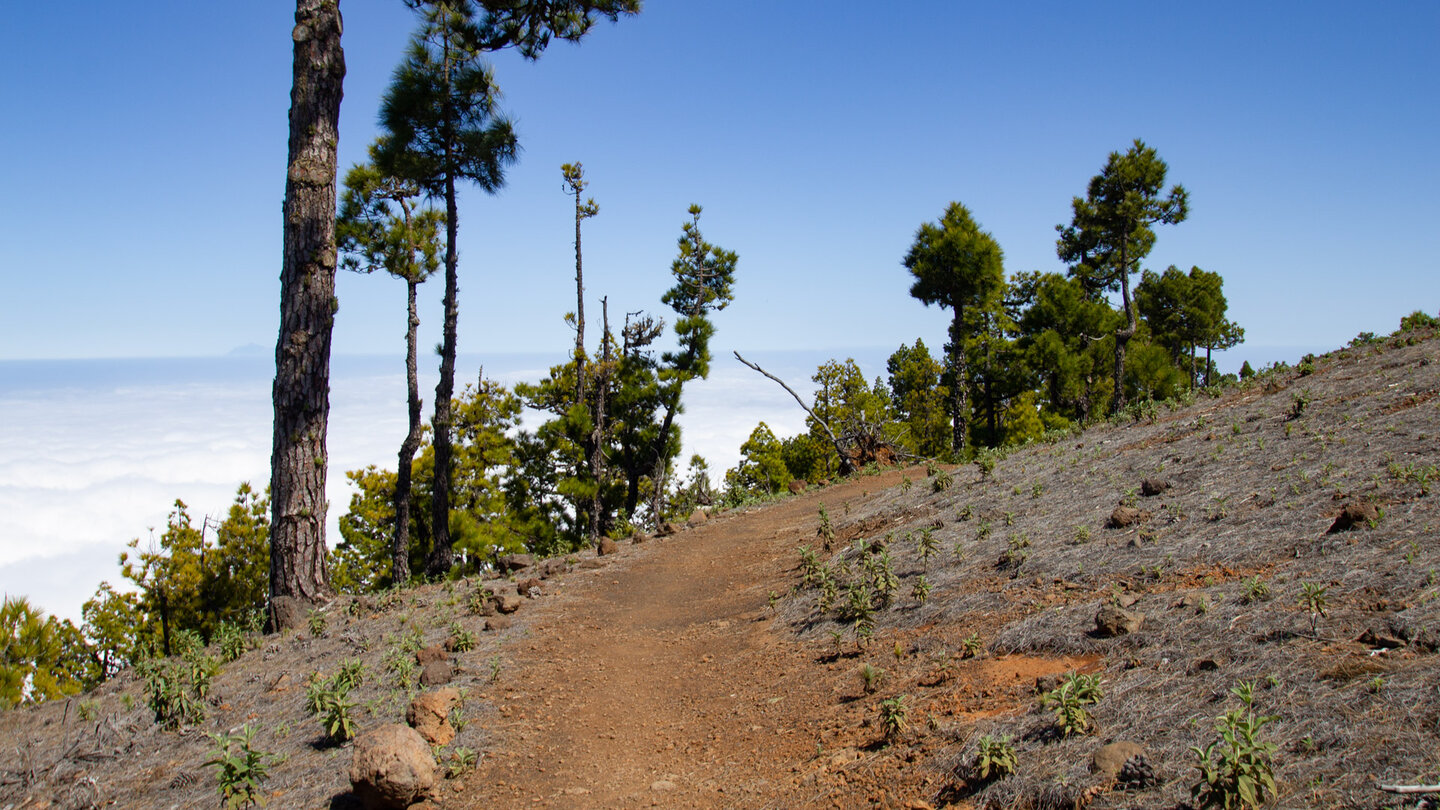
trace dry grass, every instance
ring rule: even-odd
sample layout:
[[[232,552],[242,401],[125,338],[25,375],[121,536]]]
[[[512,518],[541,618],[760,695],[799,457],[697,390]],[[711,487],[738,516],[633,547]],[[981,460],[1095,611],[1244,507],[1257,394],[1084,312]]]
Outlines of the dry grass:
[[[1277,744],[1278,807],[1388,806],[1375,781],[1434,783],[1440,772],[1440,696],[1435,687],[1440,606],[1440,544],[1436,540],[1438,491],[1427,495],[1407,470],[1440,463],[1440,360],[1433,334],[1351,348],[1316,359],[1313,373],[1282,372],[1134,423],[1108,426],[1013,452],[984,480],[975,467],[954,469],[955,486],[937,495],[921,478],[911,488],[891,487],[845,517],[831,512],[838,536],[885,539],[901,580],[899,606],[877,613],[876,638],[895,632],[979,633],[991,655],[1101,656],[1106,695],[1094,709],[1099,734],[1057,741],[1043,731],[1050,717],[1033,708],[955,728],[939,767],[952,774],[981,732],[1013,734],[1021,763],[1018,775],[986,785],[970,798],[985,807],[1179,807],[1197,776],[1189,748],[1214,738],[1213,719],[1239,703],[1229,690],[1243,680],[1256,682],[1256,711],[1280,716],[1264,733]],[[1103,742],[1124,739],[1144,745],[1160,783],[1144,791],[1096,793],[1088,757]],[[822,638],[841,625],[815,611],[815,593],[805,590],[781,610],[801,637]],[[1093,620],[1101,604],[1121,600],[1146,617],[1138,634],[1098,638]],[[914,537],[931,526],[942,551],[924,572],[933,589],[922,607],[905,598],[922,567]],[[1328,533],[1345,502],[1367,500],[1384,510],[1375,524]],[[1150,513],[1138,527],[1106,528],[1111,513],[1122,502]],[[1300,604],[1306,582],[1325,587],[1325,615],[1314,617]],[[1359,640],[1368,630],[1406,643],[1395,649],[1375,649]],[[1140,493],[1144,478],[1168,480],[1170,488],[1153,498]],[[1255,599],[1256,582],[1268,588],[1268,599]]]

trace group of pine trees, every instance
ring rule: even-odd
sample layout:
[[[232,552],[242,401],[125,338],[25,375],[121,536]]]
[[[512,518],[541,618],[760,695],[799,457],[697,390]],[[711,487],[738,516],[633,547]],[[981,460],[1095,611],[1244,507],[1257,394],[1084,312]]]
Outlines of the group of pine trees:
[[[887,361],[886,376],[869,384],[855,361],[825,363],[817,370],[815,404],[805,433],[781,440],[762,422],[742,447],[742,460],[725,478],[735,497],[776,491],[793,479],[825,478],[838,470],[829,435],[883,441],[914,457],[960,461],[985,448],[1024,443],[1049,431],[1071,429],[1123,412],[1130,401],[1164,400],[1217,381],[1212,352],[1238,345],[1244,331],[1227,318],[1221,276],[1194,266],[1186,273],[1173,266],[1158,274],[1140,267],[1156,240],[1155,225],[1182,223],[1189,213],[1188,195],[1182,185],[1165,189],[1168,167],[1153,149],[1137,139],[1126,152],[1115,152],[1072,205],[1072,222],[1058,226],[1057,255],[1068,267],[1067,273],[1019,273],[1007,278],[1002,248],[962,203],[950,202],[939,221],[921,225],[902,263],[912,277],[911,296],[950,311],[949,339],[936,359],[921,340],[900,347]]]

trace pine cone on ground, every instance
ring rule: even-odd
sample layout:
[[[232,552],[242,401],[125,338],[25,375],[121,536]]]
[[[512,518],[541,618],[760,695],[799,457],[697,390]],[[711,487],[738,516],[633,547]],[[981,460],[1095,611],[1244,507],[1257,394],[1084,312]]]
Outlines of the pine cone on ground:
[[[1118,783],[1130,787],[1140,789],[1146,788],[1158,783],[1153,767],[1144,756],[1137,755],[1129,758],[1122,767],[1117,777]]]

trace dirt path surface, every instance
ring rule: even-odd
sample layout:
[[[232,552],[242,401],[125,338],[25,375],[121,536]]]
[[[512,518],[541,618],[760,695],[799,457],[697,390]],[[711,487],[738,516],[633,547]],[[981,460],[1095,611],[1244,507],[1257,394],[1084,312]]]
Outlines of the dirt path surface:
[[[786,627],[773,626],[768,597],[789,587],[795,545],[813,532],[819,494],[811,494],[756,512],[723,516],[674,536],[628,547],[604,568],[582,572],[534,613],[527,636],[511,647],[505,676],[487,696],[500,706],[496,749],[467,780],[455,806],[560,807],[786,807],[830,805],[864,806],[900,798],[846,793],[844,769],[877,754],[848,748],[835,752],[829,743],[844,730],[832,719],[857,697],[838,693],[815,646],[796,642]],[[896,483],[899,472],[847,483],[823,491],[832,502]]]

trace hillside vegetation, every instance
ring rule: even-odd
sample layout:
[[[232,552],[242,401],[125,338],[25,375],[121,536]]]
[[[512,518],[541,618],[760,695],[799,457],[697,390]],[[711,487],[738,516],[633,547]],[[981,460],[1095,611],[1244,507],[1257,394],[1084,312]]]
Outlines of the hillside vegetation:
[[[638,538],[600,558],[588,552],[518,570],[507,579],[467,580],[344,598],[311,615],[309,627],[125,671],[95,692],[0,714],[0,807],[214,807],[220,768],[204,765],[231,734],[232,752],[248,726],[252,749],[273,756],[256,794],[274,807],[347,807],[352,744],[343,739],[404,718],[412,697],[435,689],[420,683],[422,654],[452,664],[424,669],[428,685],[449,678],[462,699],[449,715],[454,739],[434,749],[448,775],[431,806],[629,807],[1244,807],[1247,795],[1271,807],[1413,807],[1416,799],[1382,792],[1375,785],[1440,782],[1440,346],[1429,328],[1402,332],[1276,370],[1188,403],[1142,409],[1133,416],[964,466],[872,471],[797,495],[714,514],[665,538]],[[1116,758],[1108,773],[1095,758],[1104,745]]]

